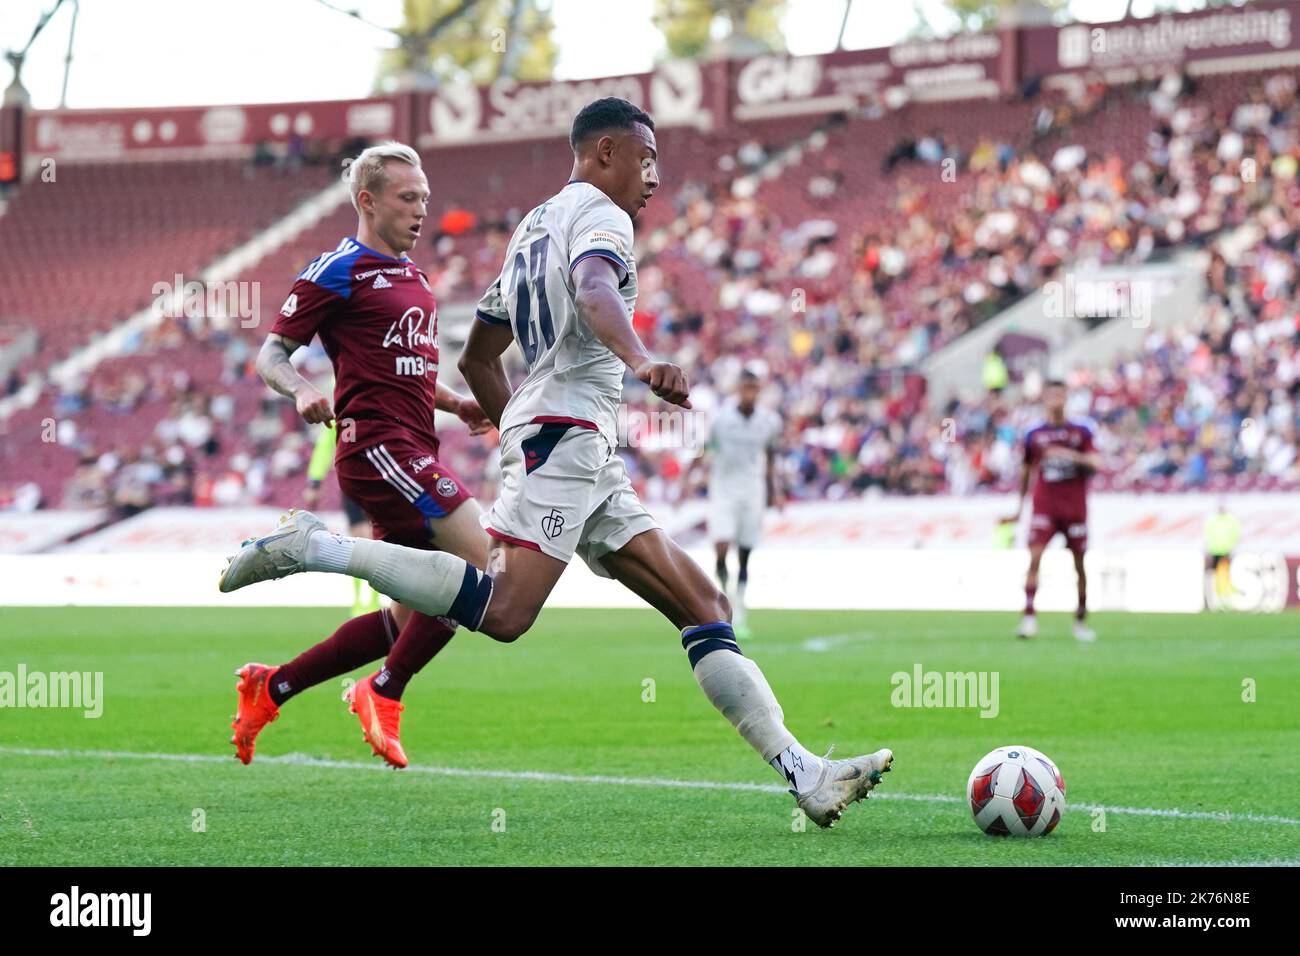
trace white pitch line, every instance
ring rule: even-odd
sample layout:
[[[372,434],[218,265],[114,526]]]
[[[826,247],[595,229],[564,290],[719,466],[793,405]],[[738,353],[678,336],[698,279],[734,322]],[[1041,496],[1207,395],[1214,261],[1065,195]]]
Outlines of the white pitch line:
[[[518,771],[428,766],[407,767],[405,773],[480,779],[496,779],[560,783],[597,784],[743,792],[788,793],[788,789],[779,785],[674,779],[670,778],[567,774],[539,771]],[[1067,811],[1090,812],[1101,810],[1107,813],[1184,820],[1203,820],[1230,823],[1255,823],[1300,826],[1300,819],[1281,816],[1221,811],[1185,811],[1176,809],[1140,808],[1075,803],[1067,806]],[[206,754],[173,754],[169,753],[35,748],[0,746],[0,755],[61,758],[134,760],[214,764],[231,764],[235,757]],[[257,763],[349,770],[387,770],[383,764],[326,759],[293,752],[286,755],[257,757]],[[900,793],[887,791],[873,791],[873,799],[950,804],[963,804],[965,799],[952,795]]]

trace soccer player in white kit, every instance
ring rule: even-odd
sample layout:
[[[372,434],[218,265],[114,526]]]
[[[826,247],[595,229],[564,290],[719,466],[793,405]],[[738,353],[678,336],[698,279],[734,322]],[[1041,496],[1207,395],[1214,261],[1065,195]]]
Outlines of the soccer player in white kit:
[[[784,505],[784,496],[774,462],[783,428],[781,419],[774,411],[757,405],[761,384],[755,372],[747,369],[741,373],[736,399],[723,405],[710,426],[705,452],[710,464],[708,490],[709,508],[708,531],[715,550],[715,571],[721,588],[726,592],[729,583],[728,556],[733,543],[737,550],[738,571],[733,600],[733,628],[742,637],[747,636],[745,595],[748,581],[749,559],[760,538],[763,513],[768,504],[779,509]],[[688,490],[703,456],[694,460],[683,478],[684,490]]]
[[[787,782],[798,804],[818,826],[831,826],[848,804],[866,797],[894,760],[889,749],[841,761],[811,754],[784,725],[784,714],[759,667],[742,653],[732,628],[730,603],[692,559],[661,530],[639,501],[616,450],[617,407],[628,370],[665,401],[690,409],[688,384],[680,367],[652,359],[631,324],[637,286],[631,221],[659,186],[652,118],[627,101],[609,97],[589,104],[576,116],[569,139],[576,158],[568,185],[525,217],[511,238],[501,275],[481,300],[459,365],[483,412],[501,429],[501,495],[481,521],[494,543],[486,573],[451,554],[332,534],[309,512],[293,512],[269,535],[244,546],[222,576],[222,591],[303,571],[325,571],[362,577],[376,589],[424,613],[444,615],[501,641],[514,641],[529,629],[574,553],[579,553],[595,573],[618,580],[666,616],[681,633],[683,647],[702,692]],[[529,372],[514,391],[499,356],[517,342]]]

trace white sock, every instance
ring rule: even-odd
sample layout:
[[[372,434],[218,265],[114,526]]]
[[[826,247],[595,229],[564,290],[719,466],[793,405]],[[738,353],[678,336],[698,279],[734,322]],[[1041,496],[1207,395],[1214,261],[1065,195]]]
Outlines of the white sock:
[[[783,713],[762,672],[754,662],[739,653],[731,628],[727,626],[689,629],[682,636],[687,651],[704,649],[706,640],[719,642],[717,648],[697,657],[693,667],[693,672],[702,690],[710,701],[733,725],[744,739],[769,762],[796,743],[795,738],[783,724]],[[701,632],[697,640],[693,632]]]
[[[357,539],[331,533],[318,532],[310,536],[304,556],[305,570],[335,573],[347,573],[347,566]]]
[[[818,783],[824,760],[806,749],[796,741],[771,760],[770,764],[790,785],[798,793],[803,793]]]
[[[376,590],[418,611],[434,616],[447,615],[464,585],[468,565],[463,559],[447,553],[409,548],[379,541],[318,533],[309,538],[305,559],[306,570],[342,573],[365,580]],[[482,580],[482,574],[473,568],[477,582]]]

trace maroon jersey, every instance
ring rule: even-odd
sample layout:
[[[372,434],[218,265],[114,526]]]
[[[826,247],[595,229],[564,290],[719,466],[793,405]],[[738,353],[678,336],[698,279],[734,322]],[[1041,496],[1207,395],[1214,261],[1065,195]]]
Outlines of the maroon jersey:
[[[299,275],[271,331],[306,345],[317,333],[333,364],[336,379],[334,409],[339,428],[336,462],[378,444],[405,439],[436,453],[434,405],[438,366],[437,307],[425,274],[409,259],[385,256],[348,237],[334,251],[320,255]]]
[[[1095,449],[1091,429],[1077,422],[1066,421],[1059,425],[1044,423],[1029,430],[1024,440],[1024,462],[1030,466],[1038,466],[1032,495],[1033,511],[1041,514],[1069,515],[1080,521],[1086,516],[1086,489],[1088,477],[1087,471],[1075,462],[1049,458],[1047,454],[1052,447],[1064,447],[1076,452],[1089,453]]]

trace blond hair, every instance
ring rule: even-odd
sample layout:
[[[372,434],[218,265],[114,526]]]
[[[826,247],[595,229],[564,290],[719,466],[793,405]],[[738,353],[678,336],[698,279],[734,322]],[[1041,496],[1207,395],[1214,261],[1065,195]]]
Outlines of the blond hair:
[[[342,177],[348,185],[352,205],[360,212],[359,195],[362,190],[377,193],[381,192],[386,182],[385,165],[390,160],[404,162],[419,169],[421,165],[418,153],[408,145],[393,141],[365,148],[356,158],[344,160]]]

